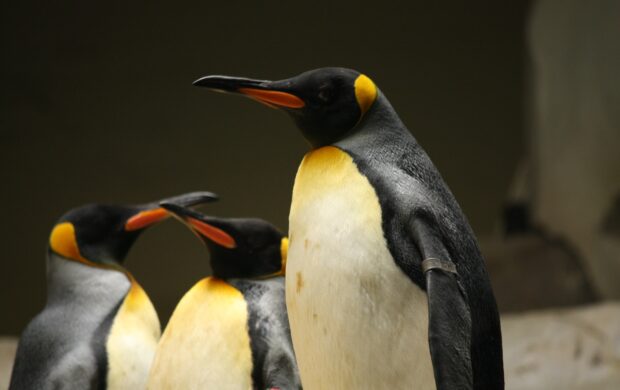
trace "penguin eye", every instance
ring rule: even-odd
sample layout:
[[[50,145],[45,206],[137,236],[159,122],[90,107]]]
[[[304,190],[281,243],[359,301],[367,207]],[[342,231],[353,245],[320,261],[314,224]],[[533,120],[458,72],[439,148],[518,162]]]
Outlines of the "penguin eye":
[[[319,89],[318,97],[323,104],[328,104],[332,102],[335,98],[336,97],[336,93],[335,88],[333,88],[331,84],[326,84],[322,86]]]

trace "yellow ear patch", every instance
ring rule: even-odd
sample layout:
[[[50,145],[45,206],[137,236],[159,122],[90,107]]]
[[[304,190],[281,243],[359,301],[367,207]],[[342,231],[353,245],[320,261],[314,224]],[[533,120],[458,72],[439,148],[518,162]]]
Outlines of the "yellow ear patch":
[[[288,252],[289,241],[288,238],[284,237],[281,241],[281,249],[280,247],[281,253],[281,259],[282,265],[281,274],[285,276],[286,267]]]
[[[354,84],[356,99],[361,110],[361,116],[363,116],[372,105],[376,99],[377,95],[377,89],[375,85],[371,79],[365,75],[361,74],[356,80]]]
[[[80,261],[86,261],[81,255],[76,240],[74,225],[68,222],[64,222],[55,226],[50,236],[50,246],[53,251],[60,255],[69,259]]]

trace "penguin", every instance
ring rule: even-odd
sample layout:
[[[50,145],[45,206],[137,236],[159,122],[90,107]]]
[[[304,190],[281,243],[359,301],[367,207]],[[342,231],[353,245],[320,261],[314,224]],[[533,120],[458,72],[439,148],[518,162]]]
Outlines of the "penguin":
[[[91,204],[73,209],[60,218],[51,231],[47,255],[47,301],[43,310],[27,325],[20,338],[10,383],[10,390],[34,389],[144,389],[161,330],[158,316],[146,293],[131,274],[123,266],[124,259],[137,238],[146,229],[170,215],[155,202],[137,206],[124,206]],[[170,198],[178,203],[190,205],[213,201],[217,196],[207,192],[196,192]]]
[[[194,81],[194,85],[245,96],[288,113],[311,146],[300,165],[295,180],[289,219],[290,244],[287,269],[286,298],[292,337],[303,385],[307,389],[339,388],[360,389],[502,389],[504,385],[500,323],[497,307],[485,265],[473,232],[453,195],[428,156],[401,120],[387,98],[369,77],[357,71],[343,68],[319,68],[282,81],[273,81],[223,76],[207,76]]]
[[[158,345],[148,382],[147,389],[228,389],[232,390],[301,389],[300,381],[288,323],[284,293],[284,275],[288,245],[288,239],[271,224],[261,219],[236,218],[219,218],[205,215],[173,203],[162,203],[162,207],[172,213],[198,236],[209,250],[212,275],[199,281],[185,294],[175,309]]]

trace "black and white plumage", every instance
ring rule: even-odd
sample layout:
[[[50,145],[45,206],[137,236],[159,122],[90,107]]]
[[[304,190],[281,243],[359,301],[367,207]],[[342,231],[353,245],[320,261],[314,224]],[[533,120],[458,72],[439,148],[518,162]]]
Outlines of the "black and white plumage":
[[[503,375],[501,339],[498,311],[484,263],[471,228],[453,196],[429,158],[399,118],[387,99],[370,78],[354,70],[339,68],[321,68],[281,81],[256,80],[223,76],[208,76],[195,81],[196,85],[245,95],[289,113],[313,148],[303,159],[296,177],[289,221],[290,250],[287,272],[287,307],[302,380],[306,388],[374,388],[503,389]]]
[[[68,212],[57,223],[51,233],[47,258],[47,305],[28,325],[21,335],[11,378],[10,389],[131,389],[144,388],[160,333],[159,319],[149,298],[135,279],[123,266],[124,259],[134,242],[143,230],[167,217],[168,213],[155,203],[138,206],[86,205]],[[197,204],[215,199],[211,193],[190,193],[172,199],[182,204]]]
[[[232,219],[211,217],[171,203],[163,203],[164,207],[174,214],[202,239],[209,249],[213,276],[202,279],[187,292],[176,307],[158,347],[148,383],[148,389],[167,389],[171,388],[196,389],[210,388],[227,389],[301,389],[291,338],[284,297],[284,271],[288,241],[274,226],[260,219]]]

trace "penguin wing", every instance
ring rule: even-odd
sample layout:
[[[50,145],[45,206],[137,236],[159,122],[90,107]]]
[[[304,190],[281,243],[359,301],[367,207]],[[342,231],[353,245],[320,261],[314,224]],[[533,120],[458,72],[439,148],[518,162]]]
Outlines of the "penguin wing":
[[[291,352],[283,348],[272,347],[265,359],[263,373],[265,380],[265,384],[268,389],[286,389],[297,390],[302,388],[301,385],[295,359]]]
[[[455,265],[450,258],[449,253],[432,223],[423,218],[418,217],[414,219],[411,225],[411,233],[422,257],[422,267],[425,275],[429,317],[429,344],[437,390],[468,389],[473,389],[473,380],[471,360],[471,317],[467,297],[464,290],[459,281],[459,277]]]

